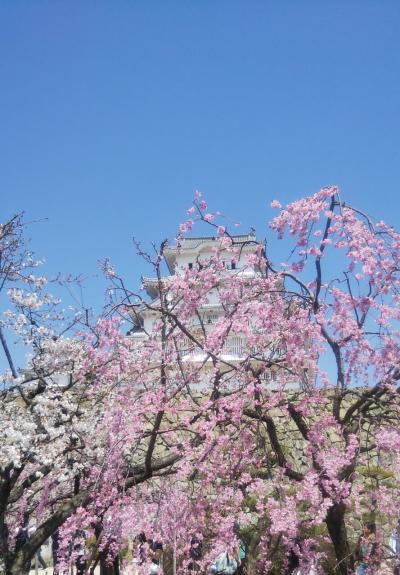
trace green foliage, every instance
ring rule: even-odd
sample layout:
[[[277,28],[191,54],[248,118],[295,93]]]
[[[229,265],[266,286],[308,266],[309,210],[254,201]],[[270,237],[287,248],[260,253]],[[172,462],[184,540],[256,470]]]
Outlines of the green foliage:
[[[378,465],[369,465],[367,466],[361,466],[359,469],[359,473],[367,479],[374,479],[377,481],[388,480],[386,479],[394,478],[394,473],[390,470]]]

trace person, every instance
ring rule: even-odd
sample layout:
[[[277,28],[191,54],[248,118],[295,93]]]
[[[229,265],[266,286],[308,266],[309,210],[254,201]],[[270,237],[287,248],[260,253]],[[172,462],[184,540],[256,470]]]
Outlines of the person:
[[[78,539],[74,545],[74,549],[76,557],[75,563],[76,571],[76,575],[84,575],[86,568],[85,551],[86,553],[85,543],[84,541],[85,533],[80,530],[76,532],[76,537]]]
[[[27,542],[28,538],[28,530],[29,514],[25,511],[23,515],[22,525],[17,529],[16,540],[16,550],[17,550],[21,549],[23,545]]]
[[[239,539],[238,556],[238,565],[237,574],[240,575],[244,575],[246,572],[247,553],[247,549],[246,544],[242,538]]]
[[[202,555],[202,542],[195,533],[191,538],[189,552],[190,561],[188,565],[188,572],[198,572],[200,569],[198,563],[201,559]]]
[[[100,575],[120,575],[120,562],[118,553],[113,557],[109,555],[110,549],[114,544],[116,545],[117,541],[115,536],[110,536],[106,545],[103,550],[99,552],[100,566]]]
[[[24,512],[23,517],[23,521],[21,526],[18,530],[16,538],[16,549],[20,549],[28,540],[31,535],[35,532],[36,528],[34,526],[28,527],[29,519],[29,514],[26,512]],[[42,556],[41,552],[41,548],[39,548],[36,553],[35,556],[36,561],[40,564],[43,569],[47,569],[47,565]]]
[[[45,571],[47,569],[47,565],[42,556],[41,551],[41,547],[39,547],[39,548],[36,552],[35,556],[36,560]],[[36,529],[36,528],[33,524],[32,526],[28,528],[28,536],[30,537],[35,533]]]
[[[379,558],[378,547],[376,539],[376,524],[372,522],[364,525],[362,536],[359,539],[356,550],[356,559],[358,562],[356,569],[356,575],[376,575],[379,562]]]
[[[59,547],[59,529],[57,528],[55,532],[51,535],[51,543],[52,541],[51,548],[52,555],[53,569],[53,575],[59,575],[59,569],[57,564]]]
[[[42,556],[41,552],[41,548],[39,548],[36,553],[36,558],[41,567],[45,570],[47,569],[47,565],[45,561]]]
[[[293,548],[289,552],[287,565],[286,570],[286,575],[298,574],[297,573],[299,568],[300,562],[299,557],[295,552]]]
[[[138,565],[143,565],[147,561],[148,555],[149,547],[145,533],[141,532],[136,538],[137,545],[133,550],[134,559],[136,559]]]
[[[238,521],[235,521],[234,526],[234,532],[238,540],[237,557],[237,561],[238,565],[237,572],[238,575],[243,575],[246,571],[247,549],[246,543],[241,536],[240,531],[240,525]]]
[[[158,574],[162,572],[161,566],[163,547],[162,543],[158,541],[149,540],[149,549],[148,553],[151,560],[150,570],[149,571],[149,575],[153,575]]]
[[[237,562],[229,552],[223,552],[218,556],[214,562],[211,567],[211,573],[215,575],[232,575],[236,573],[238,565]]]
[[[285,574],[287,575],[298,574],[299,570],[300,563],[299,554],[301,547],[302,541],[302,537],[298,534],[294,539],[291,547],[288,554]]]
[[[400,575],[400,518],[395,529],[392,533],[389,540],[389,546],[392,553],[393,559],[393,571],[394,575]]]

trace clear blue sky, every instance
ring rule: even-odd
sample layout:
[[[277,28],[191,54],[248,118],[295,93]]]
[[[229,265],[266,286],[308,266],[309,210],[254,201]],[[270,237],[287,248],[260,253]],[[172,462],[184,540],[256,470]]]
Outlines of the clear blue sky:
[[[48,272],[83,273],[89,278],[85,304],[100,304],[103,286],[94,279],[98,260],[109,255],[135,288],[146,269],[135,257],[130,237],[134,235],[146,242],[174,235],[178,223],[182,221],[195,189],[199,189],[214,208],[243,223],[243,232],[253,225],[262,238],[271,215],[269,203],[275,197],[285,203],[332,183],[340,185],[344,198],[396,225],[399,214],[400,168],[400,4],[398,0],[277,1],[222,0],[140,1],[2,0],[0,7],[0,173],[1,219],[24,209],[28,220],[48,219],[29,228],[35,251],[48,259]]]

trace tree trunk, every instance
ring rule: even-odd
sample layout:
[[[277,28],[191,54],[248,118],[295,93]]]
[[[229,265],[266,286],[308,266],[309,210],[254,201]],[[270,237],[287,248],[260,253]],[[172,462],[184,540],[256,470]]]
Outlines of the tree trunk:
[[[11,490],[10,471],[9,468],[2,472],[0,479],[0,575],[7,574],[7,571],[10,564],[9,534],[8,526],[6,520],[7,503]]]
[[[351,555],[347,537],[346,527],[344,518],[346,509],[344,504],[341,503],[335,504],[327,511],[326,524],[333,545],[337,563],[337,568],[339,575],[348,575],[353,568],[353,559]]]
[[[264,530],[264,525],[259,519],[258,524],[258,528],[251,533],[247,535],[247,539],[246,542],[247,546],[247,550],[245,562],[245,572],[249,575],[257,575],[258,571],[258,547],[261,539],[260,534]]]
[[[118,575],[120,574],[119,565],[119,560],[117,556],[111,564],[106,562],[105,558],[100,558],[100,575]]]
[[[12,564],[9,569],[6,570],[6,575],[29,575],[29,573],[31,561],[26,561],[20,554],[17,559]]]

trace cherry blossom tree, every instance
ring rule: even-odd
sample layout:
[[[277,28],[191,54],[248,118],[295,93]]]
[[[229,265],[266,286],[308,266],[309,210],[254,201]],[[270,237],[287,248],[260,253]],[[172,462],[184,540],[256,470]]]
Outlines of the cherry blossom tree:
[[[219,214],[208,212],[206,202],[198,197],[189,211],[190,219],[181,225],[178,245],[199,219],[214,227],[217,240],[213,257],[182,273],[163,279],[160,270],[165,243],[153,256],[145,254],[158,279],[158,299],[149,303],[141,294],[129,291],[113,269],[109,273],[114,285],[114,310],[136,314],[135,298],[159,318],[140,355],[164,373],[158,381],[160,392],[159,425],[155,431],[166,441],[178,432],[173,422],[179,422],[182,435],[181,463],[175,477],[184,485],[192,481],[195,524],[190,529],[201,531],[209,540],[209,560],[221,545],[233,550],[237,542],[234,526],[239,517],[242,525],[260,525],[257,534],[258,570],[286,569],[291,556],[296,555],[305,569],[318,560],[321,565],[330,549],[340,574],[353,570],[353,549],[356,535],[366,517],[380,519],[383,527],[396,521],[397,510],[391,503],[398,495],[398,443],[399,439],[398,266],[400,235],[383,222],[374,223],[368,216],[342,202],[337,188],[330,187],[281,209],[277,200],[271,205],[281,211],[269,226],[281,238],[287,236],[294,242],[287,262],[275,267],[264,247],[258,243],[246,264],[256,274],[224,273],[223,260],[239,258],[242,247],[218,220]],[[199,311],[216,290],[224,312],[211,329],[204,328]],[[241,334],[242,348],[240,361],[225,359],[223,351],[230,333]],[[188,342],[203,354],[201,362],[183,362],[182,351]],[[180,544],[184,558],[188,542],[188,522]],[[164,406],[174,398],[176,416]],[[196,508],[202,500],[202,513]]]
[[[31,560],[42,543],[59,528],[65,532],[65,540],[73,541],[77,530],[70,534],[68,520],[73,514],[76,524],[91,505],[92,527],[97,529],[106,511],[121,490],[131,482],[136,485],[160,469],[170,466],[174,458],[152,460],[152,443],[148,451],[129,461],[130,466],[122,470],[123,436],[118,437],[117,413],[125,399],[119,390],[119,382],[126,377],[135,377],[136,357],[127,338],[122,337],[116,320],[91,320],[88,310],[73,312],[71,317],[60,307],[60,302],[48,293],[46,279],[33,273],[40,264],[26,247],[24,236],[24,223],[21,215],[17,215],[0,227],[0,282],[4,297],[1,342],[9,368],[2,375],[0,431],[2,440],[0,454],[0,573],[19,575],[28,571]],[[6,338],[8,332],[11,341],[16,340],[27,347],[28,361],[22,368],[18,367]],[[129,424],[123,428],[133,436],[139,425],[139,412],[138,416],[129,415]],[[96,496],[104,499],[96,504]]]
[[[47,279],[35,272],[41,262],[34,258],[25,241],[25,225],[22,214],[17,214],[0,227],[0,277],[3,317],[0,323],[2,347],[9,367],[2,375],[1,409],[0,494],[0,539],[1,573],[24,573],[29,567],[30,561],[38,547],[79,504],[83,496],[77,493],[79,459],[82,453],[83,437],[86,427],[90,427],[90,418],[84,424],[80,414],[82,402],[91,400],[85,392],[88,382],[82,371],[87,363],[83,342],[66,336],[68,331],[81,322],[78,316],[68,317],[60,307],[60,302],[47,292]],[[19,342],[29,354],[28,363],[19,369],[6,336],[12,343]],[[34,518],[37,529],[32,537],[28,537],[27,526]],[[84,321],[89,328],[87,313]],[[92,416],[96,417],[95,405]]]
[[[218,213],[209,211],[205,200],[197,195],[176,240],[178,251],[192,227],[201,223],[212,227],[216,247],[210,256],[170,277],[162,276],[167,243],[142,254],[154,272],[158,296],[150,302],[140,291],[131,290],[107,261],[103,268],[111,284],[110,301],[103,319],[92,323],[80,316],[73,336],[40,330],[27,371],[20,376],[14,368],[2,397],[2,436],[7,438],[1,458],[1,542],[6,574],[22,573],[36,549],[56,528],[60,529],[60,565],[63,570],[74,553],[72,542],[81,538],[95,542],[86,552],[89,571],[101,557],[113,558],[141,531],[171,548],[178,574],[187,572],[192,536],[203,542],[198,566],[204,573],[221,550],[236,553],[240,538],[246,540],[250,550],[249,572],[285,573],[296,560],[302,569],[328,570],[329,560],[342,575],[354,571],[353,548],[364,519],[379,521],[382,533],[397,521],[399,488],[399,280],[400,235],[383,222],[374,223],[371,218],[342,202],[338,189],[332,186],[282,208],[277,200],[271,205],[280,211],[270,224],[271,232],[291,243],[288,260],[277,267],[262,243],[249,239],[254,247],[242,267],[227,271],[224,262],[242,260],[243,244],[227,229]],[[128,321],[138,324],[144,310],[155,315],[154,327],[140,339],[124,333]],[[20,546],[16,535],[25,511],[38,523],[36,533]],[[222,310],[214,324],[206,325],[201,309],[216,293]],[[235,357],[226,353],[231,333],[241,338],[240,351]],[[25,305],[27,294],[9,292],[14,306]],[[14,325],[27,323],[12,312],[9,316]]]

